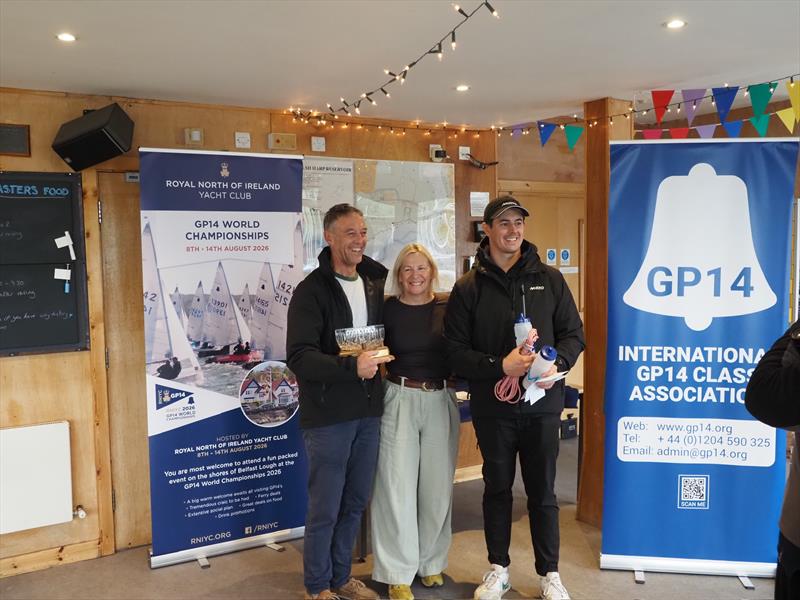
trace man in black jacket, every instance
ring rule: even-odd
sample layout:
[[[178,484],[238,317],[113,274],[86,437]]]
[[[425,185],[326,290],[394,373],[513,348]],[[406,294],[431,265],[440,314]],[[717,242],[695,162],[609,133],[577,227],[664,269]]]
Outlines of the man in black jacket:
[[[378,594],[350,576],[351,556],[361,517],[368,501],[376,468],[381,416],[383,411],[383,386],[377,367],[391,357],[376,358],[371,350],[356,356],[340,356],[334,330],[380,323],[387,269],[363,254],[367,243],[367,230],[361,211],[349,204],[339,204],[329,209],[324,218],[324,235],[328,246],[319,254],[319,267],[297,286],[288,310],[287,339],[287,362],[299,383],[300,421],[308,459],[309,476],[304,548],[304,581],[307,599],[325,599],[339,597],[355,600],[378,599]]]
[[[520,377],[526,374],[535,356],[522,354],[515,343],[514,321],[521,314],[525,314],[538,332],[540,343],[555,346],[559,356],[548,374],[571,369],[584,347],[583,328],[573,298],[560,272],[541,263],[535,246],[523,240],[525,218],[530,214],[516,199],[507,196],[495,199],[485,208],[483,228],[486,236],[479,247],[474,268],[458,280],[449,299],[444,328],[449,361],[456,374],[469,380],[472,418],[483,460],[484,495],[483,500],[484,531],[491,568],[474,594],[476,600],[498,600],[510,587],[508,572],[512,509],[512,491],[518,454],[527,496],[536,570],[541,579],[542,597],[549,600],[570,598],[558,575],[559,534],[558,509],[554,487],[560,428],[560,414],[563,408],[563,383],[535,383],[546,390],[544,397],[532,404],[522,400],[515,403],[498,400],[494,386],[505,376]]]
[[[790,600],[800,598],[800,447],[800,359],[800,321],[796,321],[760,360],[747,386],[745,398],[746,407],[757,419],[771,426],[786,428],[794,432],[795,441],[780,522],[777,565],[774,596],[776,600]]]

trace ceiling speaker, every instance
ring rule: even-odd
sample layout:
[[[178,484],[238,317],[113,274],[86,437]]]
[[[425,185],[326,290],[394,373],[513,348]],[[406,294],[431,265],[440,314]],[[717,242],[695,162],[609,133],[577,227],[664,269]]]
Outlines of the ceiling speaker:
[[[116,102],[103,108],[87,112],[83,116],[63,124],[60,128],[52,144],[53,149],[74,171],[79,171],[125,153],[131,148],[134,123]]]

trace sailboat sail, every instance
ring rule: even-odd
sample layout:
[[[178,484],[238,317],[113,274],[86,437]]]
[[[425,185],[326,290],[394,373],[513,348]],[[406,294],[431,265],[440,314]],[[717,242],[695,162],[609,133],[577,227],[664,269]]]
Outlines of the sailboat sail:
[[[240,297],[238,301],[238,306],[246,323],[250,326],[251,320],[252,311],[251,296],[250,298],[249,284],[245,284],[244,290]]]
[[[185,311],[183,307],[183,303],[180,292],[178,287],[176,285],[175,291],[171,294],[170,298],[175,309],[179,320],[181,324],[185,329],[187,325],[187,317]]]
[[[274,301],[270,310],[267,329],[267,342],[265,346],[265,359],[285,360],[286,356],[286,334],[288,307],[296,287],[304,278],[303,267],[303,242],[301,226],[299,218],[294,231],[293,256],[293,265],[283,265],[280,273],[275,291]]]
[[[250,326],[252,335],[251,344],[254,349],[264,350],[266,347],[268,322],[270,309],[275,297],[275,289],[270,264],[265,262],[260,273],[258,284],[252,307],[252,317]]]
[[[193,341],[199,342],[202,338],[202,327],[205,305],[205,297],[202,282],[198,282],[197,288],[188,311],[186,330],[188,338]]]
[[[205,308],[205,314],[203,322],[203,339],[216,346],[223,346],[249,340],[251,336],[250,331],[240,311],[233,300],[222,263],[219,261],[216,274],[209,298]]]
[[[183,329],[173,303],[166,301],[158,269],[152,233],[148,222],[142,233],[143,275],[143,297],[144,305],[146,362],[152,374],[156,374],[156,369],[167,361],[177,358],[181,366],[180,372],[170,379],[185,380],[190,379],[197,383],[201,383],[203,378],[199,364]],[[174,372],[174,364],[168,371]]]

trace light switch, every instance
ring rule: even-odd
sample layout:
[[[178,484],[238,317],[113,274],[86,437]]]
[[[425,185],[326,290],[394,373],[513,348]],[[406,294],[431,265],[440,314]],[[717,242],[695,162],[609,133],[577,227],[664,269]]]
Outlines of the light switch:
[[[235,134],[235,147],[239,149],[251,149],[251,137],[249,132],[240,132],[236,131]]]
[[[463,146],[459,146],[459,160],[469,160],[469,156],[468,156],[471,152],[469,147]]]
[[[311,150],[315,152],[326,152],[326,140],[324,137],[316,136],[311,136]]]

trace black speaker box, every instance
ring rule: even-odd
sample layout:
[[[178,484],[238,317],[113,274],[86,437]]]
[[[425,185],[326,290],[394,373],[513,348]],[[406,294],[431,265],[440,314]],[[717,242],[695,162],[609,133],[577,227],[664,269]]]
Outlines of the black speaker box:
[[[88,112],[81,117],[63,124],[60,128],[52,144],[53,149],[74,171],[79,171],[125,153],[130,149],[133,135],[134,123],[117,103]]]

